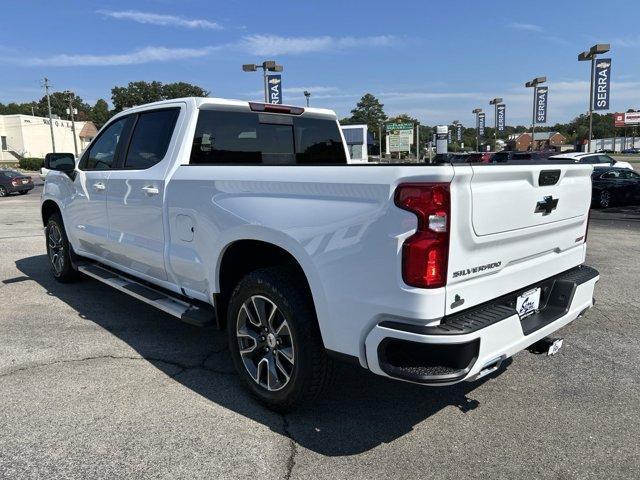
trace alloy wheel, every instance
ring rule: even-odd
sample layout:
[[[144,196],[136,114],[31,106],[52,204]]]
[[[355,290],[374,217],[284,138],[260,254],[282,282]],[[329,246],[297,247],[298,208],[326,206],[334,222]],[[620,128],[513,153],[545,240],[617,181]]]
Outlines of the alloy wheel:
[[[64,267],[64,244],[62,234],[57,224],[50,224],[48,230],[47,243],[48,241],[48,252],[50,261],[53,268],[57,274],[61,273]]]
[[[610,193],[606,190],[601,192],[600,197],[600,205],[605,208],[609,207],[611,199]]]
[[[239,310],[236,325],[236,333],[241,360],[250,376],[258,385],[272,392],[280,390],[288,384],[293,374],[295,358],[294,340],[286,318],[273,301],[262,295],[254,295],[245,301]]]

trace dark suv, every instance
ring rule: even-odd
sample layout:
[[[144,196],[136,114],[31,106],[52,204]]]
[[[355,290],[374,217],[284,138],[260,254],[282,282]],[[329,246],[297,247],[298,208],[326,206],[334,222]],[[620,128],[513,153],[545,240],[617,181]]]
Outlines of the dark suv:
[[[0,170],[0,197],[4,197],[11,193],[17,192],[21,194],[25,194],[34,188],[33,182],[30,176],[23,175],[18,172],[10,170]]]

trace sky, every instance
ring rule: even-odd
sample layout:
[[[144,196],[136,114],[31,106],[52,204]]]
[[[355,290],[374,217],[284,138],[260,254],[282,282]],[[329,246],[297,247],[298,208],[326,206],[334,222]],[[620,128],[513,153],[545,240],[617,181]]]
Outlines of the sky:
[[[548,125],[572,119],[588,109],[589,63],[577,61],[577,54],[595,43],[611,43],[612,73],[611,112],[640,107],[640,3],[636,0],[599,2],[588,0],[523,2],[500,0],[413,1],[341,0],[306,1],[223,0],[36,1],[2,2],[0,37],[0,102],[26,102],[42,97],[42,77],[48,77],[55,90],[71,90],[92,104],[101,97],[110,102],[110,88],[139,80],[169,82],[182,81],[198,84],[216,97],[262,100],[262,82],[260,72],[242,72],[241,64],[274,60],[283,65],[283,92],[285,104],[304,104],[303,90],[311,91],[311,105],[335,110],[340,117],[347,116],[361,96],[369,91],[381,100],[388,115],[407,113],[428,125],[449,123],[456,120],[468,125],[474,124],[472,109],[479,107],[488,112],[487,125],[493,125],[493,112],[488,100],[498,96],[507,104],[507,125],[530,124],[533,93],[523,83],[537,76],[547,76],[549,89]]]

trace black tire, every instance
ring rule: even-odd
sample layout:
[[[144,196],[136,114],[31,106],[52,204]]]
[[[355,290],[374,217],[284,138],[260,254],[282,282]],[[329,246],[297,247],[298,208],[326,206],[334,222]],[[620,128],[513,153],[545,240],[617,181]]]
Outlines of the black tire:
[[[45,230],[45,237],[47,248],[47,255],[50,267],[53,275],[56,280],[62,283],[68,283],[77,280],[79,276],[78,272],[74,269],[71,260],[73,253],[72,248],[67,238],[62,219],[59,213],[54,213],[49,218]]]
[[[0,186],[0,197],[4,197],[8,195],[7,188],[1,185]]]
[[[607,208],[612,206],[613,204],[613,197],[609,191],[607,190],[601,190],[598,199],[600,208]]]
[[[28,190],[22,190],[24,191],[19,191],[20,196],[21,195],[24,195],[28,193]]]
[[[283,413],[313,403],[331,381],[334,366],[332,360],[328,357],[322,341],[312,301],[308,292],[302,287],[303,281],[295,271],[280,267],[260,269],[252,272],[243,278],[234,289],[227,310],[227,328],[230,349],[234,364],[245,387],[270,409]],[[276,313],[268,317],[269,332],[259,333],[260,337],[254,339],[255,331],[249,335],[239,334],[239,325],[245,326],[248,315],[240,312],[243,307],[254,307],[252,316],[259,312],[255,303],[247,303],[257,298],[263,301],[262,316],[266,317],[267,308],[277,307]],[[271,375],[266,379],[257,365],[254,378],[245,362],[264,362],[268,356],[266,367],[269,376],[273,364],[274,377],[281,377],[274,384],[275,391],[271,387]],[[271,354],[263,352],[269,349],[269,337],[280,333],[285,322],[290,335],[275,336],[278,345],[271,345]],[[240,356],[241,342],[247,351],[254,344],[254,352]],[[262,328],[250,322],[248,326],[261,332]],[[287,363],[289,353],[294,361]],[[272,323],[281,327],[271,329]],[[266,386],[261,384],[261,379],[265,379]],[[290,351],[283,358],[284,350]],[[285,368],[289,378],[283,375]]]

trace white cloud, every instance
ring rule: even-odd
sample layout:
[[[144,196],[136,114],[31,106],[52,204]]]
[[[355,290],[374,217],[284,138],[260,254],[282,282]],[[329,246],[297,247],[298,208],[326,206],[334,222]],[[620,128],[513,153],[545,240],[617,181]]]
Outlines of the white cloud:
[[[640,36],[633,37],[625,37],[614,39],[611,44],[615,47],[636,48],[640,47]]]
[[[333,51],[364,47],[389,46],[396,43],[396,37],[387,35],[363,37],[355,37],[351,36],[343,37],[322,36],[314,37],[285,37],[277,35],[263,35],[257,34],[243,37],[239,45],[243,50],[255,55],[275,55],[298,54],[317,52]]]
[[[87,54],[59,54],[46,57],[24,58],[7,59],[13,63],[28,66],[47,66],[58,67],[81,66],[107,66],[128,65],[150,63],[201,57],[208,55],[213,52],[220,49],[222,47],[182,48],[152,47],[146,47],[122,54],[109,54],[105,55]]]
[[[513,29],[525,31],[541,33],[545,31],[544,30],[541,26],[533,24],[515,22],[511,22],[508,26]]]
[[[163,26],[173,26],[196,29],[208,29],[217,30],[222,29],[222,26],[215,22],[199,19],[189,19],[177,16],[171,15],[137,11],[131,10],[122,11],[98,10],[97,13],[111,18],[129,20],[143,24],[149,24]]]

